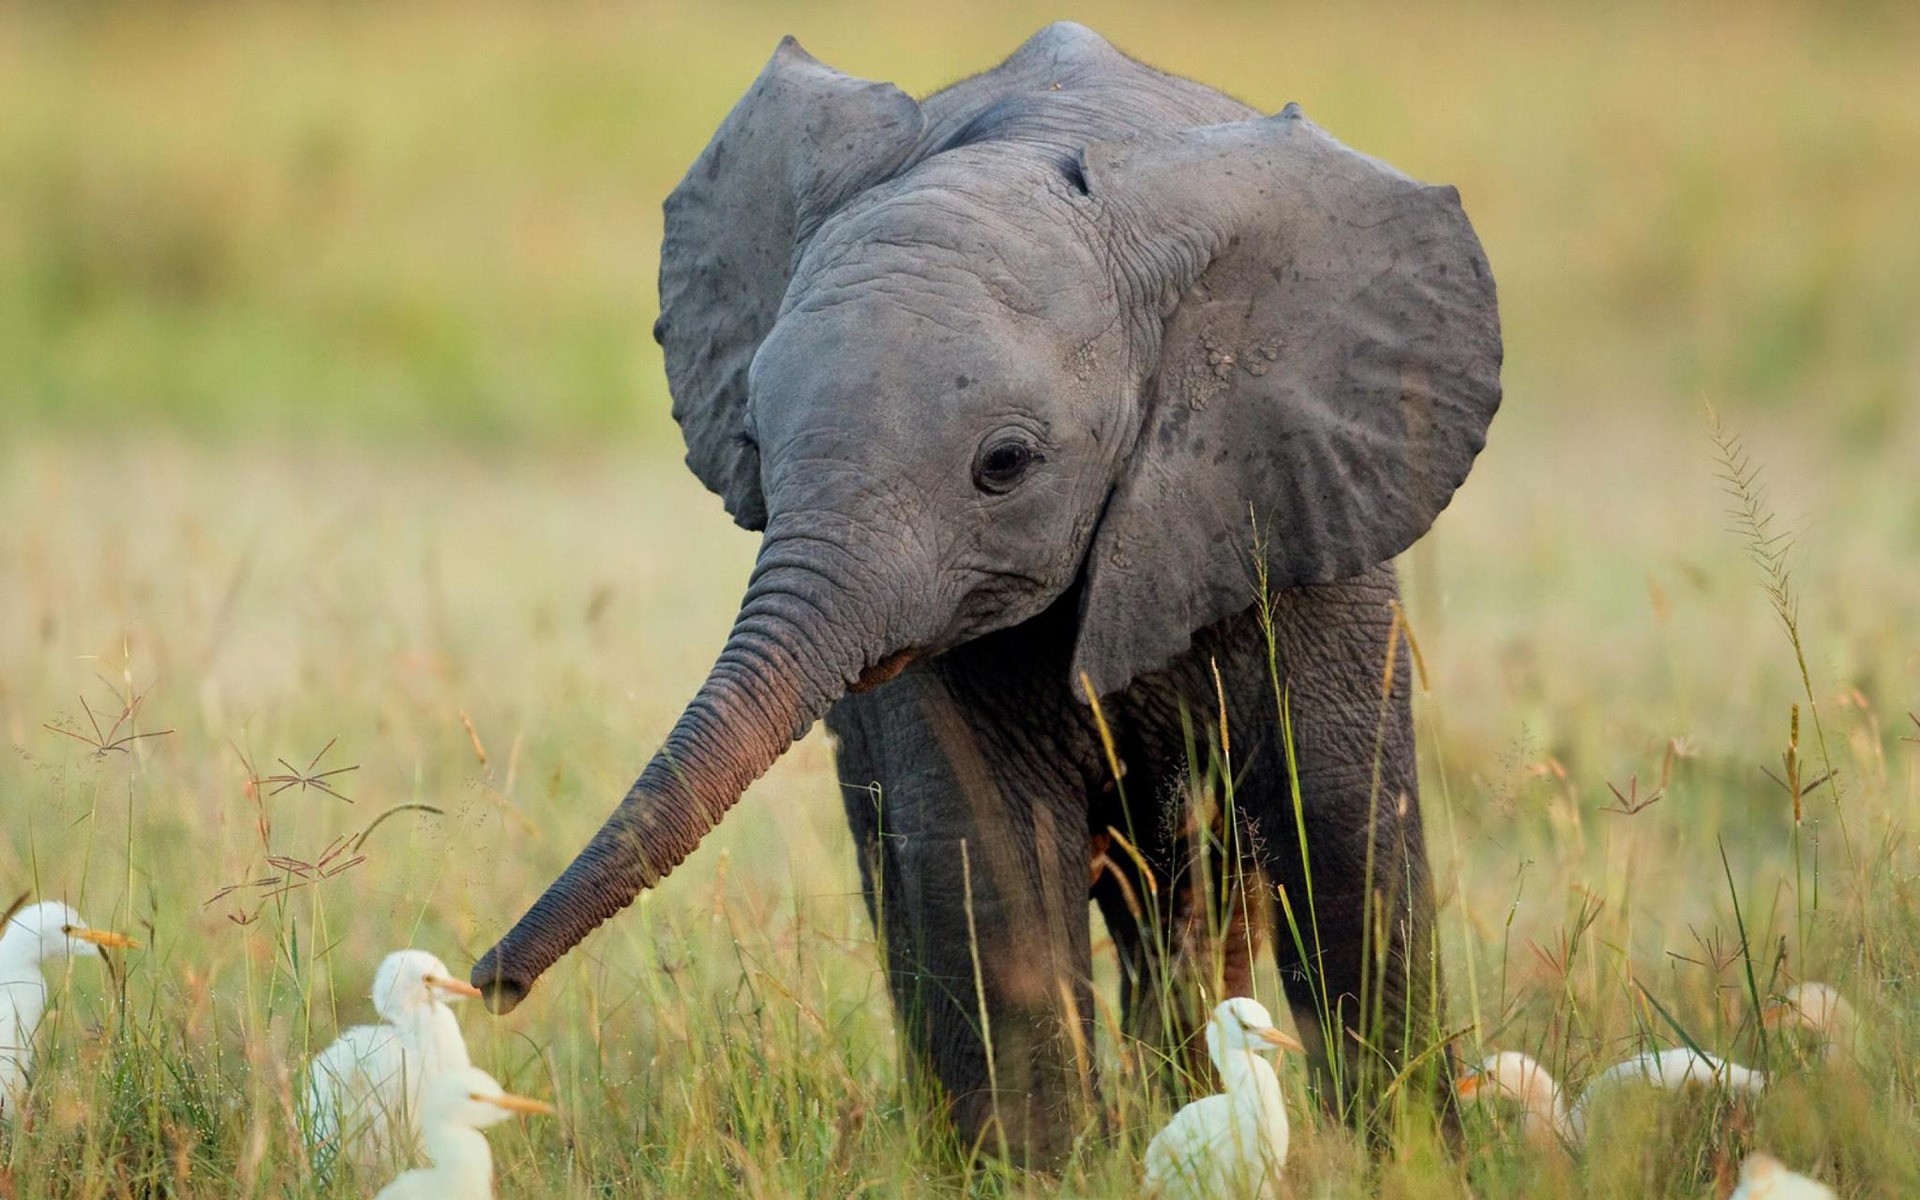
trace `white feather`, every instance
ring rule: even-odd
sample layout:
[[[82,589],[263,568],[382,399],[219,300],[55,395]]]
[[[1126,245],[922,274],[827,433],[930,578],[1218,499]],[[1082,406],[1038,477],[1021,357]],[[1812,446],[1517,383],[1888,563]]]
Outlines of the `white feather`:
[[[1464,1075],[1456,1086],[1461,1096],[1471,1101],[1506,1100],[1521,1106],[1526,1134],[1536,1141],[1562,1141],[1578,1145],[1584,1141],[1590,1107],[1625,1083],[1637,1083],[1664,1091],[1688,1091],[1716,1088],[1755,1096],[1766,1089],[1766,1076],[1745,1066],[1683,1047],[1659,1051],[1647,1051],[1608,1068],[1591,1079],[1577,1100],[1570,1107],[1550,1074],[1528,1055],[1511,1051],[1494,1054]]]
[[[1648,1051],[1610,1067],[1590,1081],[1582,1094],[1577,1108],[1583,1109],[1601,1095],[1624,1082],[1639,1082],[1665,1091],[1686,1091],[1712,1087],[1754,1096],[1764,1091],[1767,1082],[1764,1075],[1745,1066],[1686,1048],[1673,1048],[1661,1051]]]
[[[1835,1200],[1836,1194],[1832,1189],[1814,1179],[1789,1171],[1776,1159],[1764,1153],[1753,1153],[1742,1163],[1739,1186],[1729,1200]]]
[[[1792,986],[1781,1000],[1767,1006],[1762,1019],[1769,1029],[1806,1032],[1816,1035],[1822,1059],[1832,1060],[1843,1055],[1858,1055],[1858,1026],[1852,1007],[1836,988],[1826,983],[1814,981]]]
[[[374,1200],[491,1200],[493,1193],[493,1167],[490,1147],[480,1130],[508,1119],[514,1114],[501,1101],[517,1102],[517,1098],[505,1096],[499,1084],[482,1070],[468,1067],[444,1072],[425,1090],[421,1123],[425,1149],[433,1165],[403,1172],[377,1194]]]
[[[414,1159],[420,1148],[420,1115],[424,1089],[446,1072],[470,1067],[470,1059],[456,1019],[444,998],[451,976],[440,959],[419,950],[403,950],[388,956],[377,972],[373,992],[375,1008],[386,1024],[351,1027],[313,1058],[307,1078],[307,1135],[314,1163],[323,1174],[340,1156],[365,1169]]]
[[[90,928],[70,906],[51,901],[29,906],[15,913],[0,932],[0,1124],[13,1122],[23,1107],[33,1061],[33,1040],[47,1007],[48,985],[42,966],[50,961],[75,955],[91,955],[98,947],[73,933]]]
[[[1227,1000],[1215,1010],[1206,1032],[1210,1056],[1225,1085],[1224,1093],[1198,1099],[1179,1110],[1148,1146],[1145,1162],[1146,1194],[1168,1200],[1274,1200],[1279,1196],[1290,1132],[1278,1078],[1272,1066],[1257,1052],[1255,1038],[1275,1032],[1268,1010],[1249,998]]]

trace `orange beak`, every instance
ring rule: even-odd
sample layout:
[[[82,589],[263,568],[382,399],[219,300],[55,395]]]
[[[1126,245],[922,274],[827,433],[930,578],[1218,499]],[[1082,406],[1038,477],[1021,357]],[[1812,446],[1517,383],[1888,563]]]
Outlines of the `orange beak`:
[[[533,1099],[510,1094],[491,1096],[472,1094],[471,1098],[476,1101],[489,1103],[510,1112],[523,1115],[541,1115],[552,1116],[557,1115],[557,1108],[547,1103]]]
[[[1454,1081],[1455,1094],[1462,1099],[1470,1099],[1476,1094],[1481,1082],[1481,1074],[1476,1071],[1469,1071],[1462,1074]]]
[[[71,937],[107,949],[131,949],[139,947],[139,943],[126,935],[114,932],[89,928],[70,928],[65,931]]]
[[[1305,1047],[1294,1037],[1276,1028],[1269,1028],[1262,1030],[1256,1031],[1258,1037],[1269,1044],[1282,1049],[1297,1053],[1305,1053]]]
[[[426,976],[425,982],[429,988],[433,988],[470,998],[480,999],[482,995],[480,989],[465,981],[439,976]]]

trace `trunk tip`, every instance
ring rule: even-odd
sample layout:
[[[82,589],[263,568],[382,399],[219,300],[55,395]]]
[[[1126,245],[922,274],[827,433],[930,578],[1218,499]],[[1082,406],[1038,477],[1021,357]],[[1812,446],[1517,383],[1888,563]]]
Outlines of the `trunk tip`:
[[[474,966],[469,981],[480,990],[483,1003],[488,1010],[496,1015],[504,1015],[513,1011],[525,998],[532,988],[532,981],[507,970],[500,963],[500,949],[497,945]]]

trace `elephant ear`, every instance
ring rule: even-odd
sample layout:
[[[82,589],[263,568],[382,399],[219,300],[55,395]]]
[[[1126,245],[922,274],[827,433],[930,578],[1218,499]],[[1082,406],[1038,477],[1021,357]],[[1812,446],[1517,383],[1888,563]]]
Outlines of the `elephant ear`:
[[[663,347],[675,418],[688,445],[687,464],[741,526],[758,530],[766,524],[757,451],[744,435],[748,367],[779,311],[797,252],[827,218],[858,194],[889,177],[904,163],[920,137],[923,121],[918,103],[892,85],[857,79],[821,64],[787,36],[667,201],[660,269],[660,316],[653,333]]]
[[[1195,631],[1255,604],[1262,577],[1270,589],[1350,578],[1398,554],[1425,532],[1467,475],[1499,403],[1502,350],[1493,278],[1454,189],[1423,185],[1337,142],[1290,107],[1280,115],[1086,150],[1082,161],[1089,188],[1133,239],[1131,261],[1148,264],[1145,306],[1159,304],[1160,350],[1144,394],[1143,425],[1089,551],[1074,672],[1105,694],[1186,650]]]

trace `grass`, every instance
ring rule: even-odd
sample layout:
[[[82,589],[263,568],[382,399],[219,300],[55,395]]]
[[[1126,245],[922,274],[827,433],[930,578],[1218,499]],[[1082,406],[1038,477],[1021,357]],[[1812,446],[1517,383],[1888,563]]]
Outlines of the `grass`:
[[[181,1193],[285,1194],[296,1174],[288,1091],[308,1050],[367,1013],[363,994],[379,956],[408,941],[468,962],[581,842],[669,724],[724,632],[752,547],[672,464],[616,454],[399,462],[359,450],[252,459],[169,441],[88,447],[53,439],[7,451],[0,490],[0,583],[17,601],[0,627],[0,787],[8,798],[0,879],[75,898],[94,921],[129,929],[148,946],[127,956],[124,989],[78,962],[46,1041],[34,1134],[0,1142],[18,1196],[119,1196],[184,1176]],[[1464,1168],[1420,1140],[1379,1164],[1296,1100],[1299,1195],[1460,1195],[1464,1169],[1478,1195],[1699,1195],[1733,1149],[1756,1144],[1845,1182],[1847,1195],[1897,1194],[1917,1181],[1919,1031],[1908,983],[1920,965],[1913,845],[1920,798],[1913,649],[1839,628],[1843,593],[1876,596],[1860,629],[1911,628],[1914,557],[1887,554],[1868,576],[1838,579],[1884,531],[1843,521],[1798,564],[1799,621],[1842,783],[1806,793],[1803,824],[1761,767],[1778,765],[1801,686],[1792,650],[1712,491],[1713,451],[1698,427],[1689,457],[1705,503],[1692,510],[1655,491],[1601,520],[1575,496],[1524,504],[1533,469],[1492,469],[1437,532],[1410,603],[1430,681],[1418,708],[1454,1026],[1474,1025],[1465,1047],[1525,1048],[1571,1082],[1647,1044],[1697,1044],[1784,1073],[1760,1108],[1704,1118],[1628,1104],[1578,1165],[1535,1152],[1493,1122],[1473,1121]],[[792,751],[693,861],[563,964],[512,1018],[465,1014],[477,1058],[519,1089],[557,1100],[566,1116],[495,1135],[509,1194],[986,1194],[1028,1186],[963,1170],[905,1092],[825,746],[817,735]],[[1753,1001],[1807,976],[1838,981],[1864,1010],[1874,1054],[1857,1068],[1817,1069],[1755,1036]],[[1162,1104],[1105,1030],[1094,1049],[1122,1135],[1069,1172],[1070,1195],[1124,1195]],[[1594,572],[1652,570],[1667,599],[1610,611],[1607,592],[1529,594],[1560,543],[1528,541],[1540,522],[1592,547]],[[1594,523],[1639,526],[1666,514],[1663,537],[1609,547]],[[105,751],[51,729],[92,732],[83,702],[123,746]],[[1630,816],[1606,788],[1638,773],[1637,804]],[[1844,803],[1860,866],[1841,852],[1835,803]],[[129,686],[141,697],[135,718],[111,732]]]
[[[117,977],[78,961],[57,984],[28,1134],[0,1133],[0,1196],[303,1195],[290,1100],[306,1054],[356,1020],[377,959],[408,941],[469,963],[582,843],[664,734],[725,634],[754,549],[678,464],[649,327],[659,199],[787,28],[831,62],[923,91],[989,61],[1054,13],[984,5],[930,34],[920,14],[825,3],[808,10],[650,6],[0,6],[0,901],[31,885],[143,940]],[[1462,187],[1503,283],[1510,402],[1468,487],[1402,567],[1426,685],[1416,700],[1451,1013],[1465,1050],[1526,1049],[1572,1085],[1643,1046],[1693,1043],[1779,1073],[1757,1108],[1619,1103],[1579,1159],[1529,1148],[1513,1126],[1475,1112],[1458,1162],[1417,1134],[1378,1160],[1305,1105],[1293,1066],[1296,1196],[1707,1196],[1748,1145],[1825,1176],[1850,1197],[1911,1195],[1919,1182],[1920,742],[1920,520],[1907,479],[1920,455],[1920,231],[1907,214],[1920,181],[1919,32],[1907,7],[1455,11],[1164,9],[1129,2],[1080,16],[1151,58],[1275,108],[1290,98],[1356,145]],[[963,1164],[903,1077],[824,740],[797,745],[684,868],[573,954],[511,1018],[462,1013],[478,1061],[564,1113],[494,1133],[504,1195],[1047,1195],[1049,1185]],[[1070,1165],[1067,1195],[1132,1195],[1145,1139],[1167,1111],[1102,1015],[1095,1056],[1117,1134]],[[1840,983],[1871,1029],[1864,1061],[1825,1068],[1755,1030],[1754,1005],[1800,977]]]

